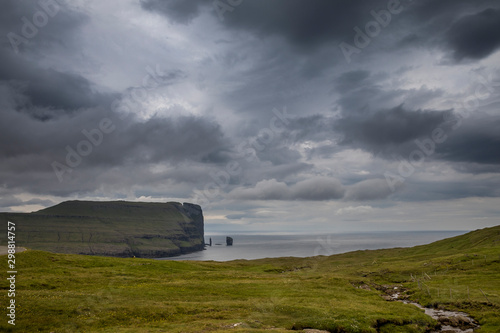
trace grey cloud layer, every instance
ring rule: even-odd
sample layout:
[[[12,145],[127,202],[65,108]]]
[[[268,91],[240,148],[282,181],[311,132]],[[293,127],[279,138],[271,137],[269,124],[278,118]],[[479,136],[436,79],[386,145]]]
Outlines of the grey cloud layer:
[[[445,121],[445,115],[450,113],[450,111],[429,111],[417,110],[413,111],[405,110],[403,106],[399,106],[389,110],[382,110],[366,116],[347,116],[339,120],[336,124],[337,129],[344,134],[344,138],[341,144],[349,145],[360,146],[376,153],[379,153],[385,150],[389,150],[425,136],[430,136],[433,130],[441,126]]]
[[[344,41],[351,43],[354,35],[353,27],[358,26],[362,27],[372,19],[371,11],[378,12],[392,6],[400,11],[404,10],[405,18],[414,24],[411,30],[403,39],[411,39],[422,41],[420,36],[431,33],[435,36],[428,41],[439,46],[446,45],[456,61],[465,58],[479,59],[488,56],[499,46],[498,27],[499,3],[494,1],[476,1],[472,3],[466,0],[454,1],[412,1],[402,0],[352,1],[348,2],[339,0],[330,1],[314,0],[305,2],[300,0],[255,0],[241,2],[237,7],[223,16],[223,24],[231,29],[237,29],[251,32],[263,37],[276,35],[284,38],[292,45],[302,50],[313,50],[322,45]],[[201,13],[201,7],[216,16],[216,10],[206,2],[201,1],[159,0],[142,0],[141,4],[144,9],[159,12],[175,22],[186,24]],[[395,22],[397,28],[405,25],[401,22]],[[390,21],[398,21],[395,16]]]
[[[6,37],[2,44],[6,48],[13,50],[11,40],[7,37],[10,32],[25,40],[17,46],[17,51],[23,53],[33,53],[40,55],[40,51],[49,49],[55,47],[60,47],[78,49],[77,39],[75,37],[81,27],[89,22],[90,18],[83,12],[78,10],[71,1],[60,0],[36,1],[24,1],[6,0],[2,2],[2,11],[0,11],[0,31],[1,35]],[[38,15],[40,22],[44,23],[43,16],[47,18],[45,24],[41,24],[35,25],[33,18],[39,11],[42,15]]]
[[[485,73],[496,69],[485,61],[496,55],[500,44],[500,4],[496,1],[400,1],[402,12],[392,17],[390,24],[348,66],[338,47],[340,42],[353,43],[354,27],[361,27],[374,18],[371,11],[386,10],[390,0],[352,1],[246,0],[219,19],[212,1],[192,0],[141,0],[125,8],[124,13],[136,11],[144,22],[107,23],[92,15],[92,9],[74,7],[70,2],[57,1],[61,8],[28,44],[21,44],[16,54],[6,38],[0,47],[0,185],[14,194],[30,193],[66,196],[99,193],[105,196],[120,196],[129,191],[137,195],[190,197],[194,188],[201,188],[212,181],[210,173],[219,172],[229,161],[238,161],[244,171],[230,179],[221,196],[233,200],[378,201],[400,196],[410,200],[421,200],[427,188],[435,199],[456,198],[459,191],[466,196],[499,196],[492,184],[497,184],[500,161],[500,115],[492,102],[470,117],[462,119],[450,102],[463,94],[469,84],[462,72],[479,70],[468,66],[484,67]],[[446,135],[418,171],[425,173],[438,163],[444,163],[460,175],[492,175],[490,181],[467,182],[445,179],[434,183],[408,180],[393,193],[384,178],[384,166],[394,162],[394,155],[406,157],[419,146],[414,141],[430,138],[437,127]],[[170,70],[158,76],[163,82],[143,100],[149,112],[144,118],[121,114],[112,107],[114,101],[122,101],[141,84],[136,69],[142,70],[144,63],[166,65]],[[75,149],[79,142],[87,139],[81,130],[94,130],[105,117],[111,120],[115,128],[59,183],[50,164],[55,161],[66,164],[67,146]],[[238,147],[241,142],[254,143],[262,129],[268,128],[273,108],[285,106],[292,114],[283,131],[273,134],[273,139],[254,151],[255,159],[247,161],[239,155]],[[2,4],[0,30],[4,37],[10,32],[21,34],[23,16],[30,18],[40,7],[36,2],[8,0]],[[456,82],[441,85],[422,61],[411,56],[424,51],[440,54],[432,66],[441,66],[444,82],[450,74]],[[125,88],[113,80],[97,82],[101,75],[107,75],[115,62],[124,65],[117,81],[124,77],[135,83]],[[49,202],[23,200],[0,191],[0,204],[6,207]],[[336,166],[339,153],[366,152],[360,160]],[[91,49],[98,55],[88,55],[81,47],[101,38],[109,49]],[[148,54],[142,42],[150,32],[158,54]],[[122,31],[121,40],[95,33],[98,29]],[[78,58],[88,58],[89,68],[80,71]],[[52,57],[66,61],[69,65],[59,67]],[[427,76],[435,81],[427,85]],[[111,12],[98,13],[104,18]]]
[[[453,51],[453,57],[459,61],[465,58],[480,59],[487,56],[500,47],[500,37],[498,33],[500,29],[500,10],[490,8],[475,14],[467,15],[461,18],[452,25],[446,36],[450,46]]]
[[[500,117],[495,116],[485,118],[475,117],[464,120],[459,119],[451,124],[458,128],[450,134],[449,139],[437,147],[437,152],[440,158],[451,161],[458,162],[465,162],[477,164],[485,164],[496,165],[498,169],[500,166]]]
[[[16,107],[21,108],[26,112],[30,113],[35,117],[44,120],[51,118],[64,110],[71,111],[83,108],[95,107],[103,104],[110,103],[112,98],[117,96],[115,96],[97,92],[90,81],[78,75],[67,73],[62,73],[53,69],[40,68],[35,65],[8,51],[0,52],[0,81],[7,83],[18,96],[19,103]]]
[[[67,164],[68,146],[76,151],[78,142],[89,139],[81,132],[85,130],[89,131],[99,128],[99,124],[102,119],[111,119],[116,130],[109,134],[105,134],[100,145],[95,147],[90,155],[83,158],[83,162],[74,171],[83,175],[80,180],[82,188],[86,188],[87,178],[102,172],[102,168],[111,168],[125,166],[138,168],[156,163],[177,164],[187,161],[210,163],[210,155],[223,149],[226,144],[219,126],[212,121],[204,118],[187,116],[175,118],[150,119],[144,122],[139,122],[127,118],[122,120],[116,115],[101,109],[87,109],[74,116],[68,116],[45,122],[34,119],[4,106],[0,123],[0,134],[1,140],[0,151],[3,161],[0,171],[3,175],[5,186],[12,188],[20,187],[32,189],[36,187],[57,188],[70,192],[75,189],[66,182],[58,184],[51,166],[53,161]],[[29,173],[31,177],[17,177],[18,172]],[[23,127],[23,131],[13,128],[12,124]],[[33,177],[41,176],[37,183],[33,184]],[[141,181],[139,177],[136,181]]]
[[[188,23],[199,14],[200,8],[208,2],[201,0],[184,1],[180,0],[166,1],[161,1],[141,0],[141,4],[142,8],[152,11],[157,11],[165,14],[175,22],[181,23],[185,24]]]
[[[338,180],[330,177],[314,177],[289,185],[283,182],[279,182],[274,179],[266,180],[257,183],[255,187],[251,188],[239,188],[232,191],[228,195],[231,199],[252,200],[299,200],[318,201],[343,199],[356,201],[375,200],[385,199],[393,193],[384,179],[371,179],[359,182],[353,185],[345,186]]]

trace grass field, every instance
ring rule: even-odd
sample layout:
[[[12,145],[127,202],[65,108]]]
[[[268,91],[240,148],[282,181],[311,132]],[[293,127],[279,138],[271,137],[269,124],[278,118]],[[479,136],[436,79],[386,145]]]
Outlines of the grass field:
[[[249,261],[215,262],[196,262],[160,261],[148,259],[129,259],[61,254],[30,250],[15,255],[18,272],[16,284],[16,327],[8,325],[4,313],[0,331],[10,332],[283,332],[311,328],[336,332],[426,332],[439,324],[413,305],[386,301],[381,297],[385,289],[404,288],[409,298],[427,306],[431,305],[464,311],[472,315],[481,325],[479,332],[500,332],[500,225],[426,245],[411,248],[353,252],[326,257],[265,259]],[[2,304],[7,304],[7,281],[2,279]],[[0,268],[6,272],[7,257],[0,255]]]

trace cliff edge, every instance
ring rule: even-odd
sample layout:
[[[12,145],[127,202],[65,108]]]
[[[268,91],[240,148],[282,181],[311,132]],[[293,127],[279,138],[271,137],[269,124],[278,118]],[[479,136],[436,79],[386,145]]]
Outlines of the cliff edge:
[[[114,201],[106,202],[84,201],[67,201],[57,205],[31,213],[0,213],[0,218],[4,224],[9,220],[16,224],[16,245],[51,252],[124,257],[147,257],[152,258],[173,256],[196,251],[204,250],[204,222],[202,209],[198,204],[171,202],[163,203]]]

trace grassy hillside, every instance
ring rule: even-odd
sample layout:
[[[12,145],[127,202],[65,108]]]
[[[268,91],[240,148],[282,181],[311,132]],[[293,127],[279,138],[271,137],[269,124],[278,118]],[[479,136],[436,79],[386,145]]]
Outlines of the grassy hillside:
[[[117,201],[110,202],[68,201],[55,206],[32,213],[24,214],[0,213],[0,219],[5,226],[8,220],[16,223],[17,245],[35,249],[61,253],[85,254],[129,257],[133,256],[142,257],[162,257],[199,250],[204,248],[203,215],[199,205],[174,203],[148,203]]]
[[[397,287],[407,297],[422,304],[469,312],[481,325],[479,332],[500,332],[500,226],[472,232],[464,235],[422,246],[370,251],[359,251],[326,257],[265,259],[249,261],[217,262],[192,262],[160,261],[148,259],[127,259],[58,254],[30,250],[17,254],[18,280],[17,311],[17,324],[14,330],[5,321],[0,322],[0,330],[32,332],[275,332],[301,331],[308,328],[339,332],[425,332],[437,327],[438,323],[414,306],[397,302],[385,301],[381,296]],[[1,269],[6,271],[6,259],[4,255],[0,260]],[[3,280],[0,287],[6,289],[8,284]]]

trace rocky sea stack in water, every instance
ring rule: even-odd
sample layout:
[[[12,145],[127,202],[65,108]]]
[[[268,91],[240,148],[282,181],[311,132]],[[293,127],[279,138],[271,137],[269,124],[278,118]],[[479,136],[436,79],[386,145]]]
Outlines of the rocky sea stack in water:
[[[107,202],[80,201],[67,201],[52,207],[31,213],[0,213],[1,220],[6,224],[8,220],[16,223],[16,237],[17,245],[29,248],[53,252],[110,256],[127,257],[167,257],[197,251],[204,249],[204,222],[202,210],[199,205],[187,203],[182,204],[177,202],[157,203],[115,201]]]

